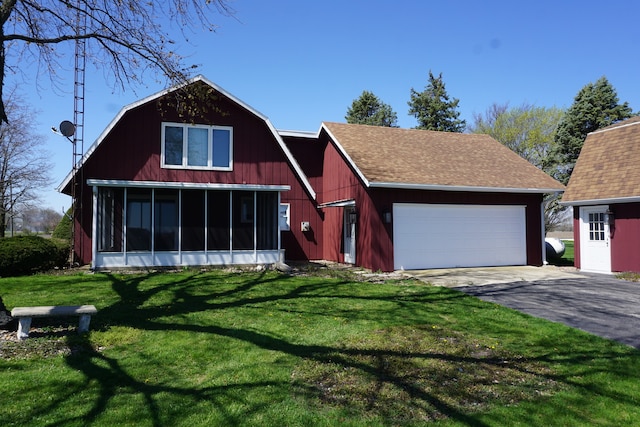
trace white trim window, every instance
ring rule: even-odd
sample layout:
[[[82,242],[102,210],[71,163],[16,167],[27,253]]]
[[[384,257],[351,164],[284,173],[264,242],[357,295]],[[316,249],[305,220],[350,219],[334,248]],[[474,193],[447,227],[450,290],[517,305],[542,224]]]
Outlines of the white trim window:
[[[186,169],[232,170],[233,136],[233,128],[226,126],[215,126],[166,122],[162,124],[161,141],[161,167],[165,168]]]
[[[281,231],[290,231],[290,203],[281,203],[279,206],[279,225]]]

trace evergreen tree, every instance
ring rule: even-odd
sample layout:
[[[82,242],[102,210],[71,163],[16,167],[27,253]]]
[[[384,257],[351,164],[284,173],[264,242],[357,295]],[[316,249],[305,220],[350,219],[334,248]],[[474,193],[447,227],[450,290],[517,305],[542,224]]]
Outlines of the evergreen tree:
[[[559,181],[567,184],[572,172],[587,134],[633,116],[632,111],[627,102],[620,104],[616,91],[604,76],[594,83],[590,83],[583,87],[576,96],[572,105],[567,111],[560,123],[555,136],[555,149],[553,153],[558,167],[554,174]]]
[[[447,93],[445,87],[441,72],[437,78],[429,70],[429,82],[423,92],[418,92],[411,88],[411,98],[408,103],[409,107],[409,114],[414,115],[417,119],[419,124],[415,129],[423,129],[440,131],[459,132],[463,132],[465,128],[466,124],[465,120],[459,119],[460,113],[457,109],[460,100],[455,98],[451,99]]]
[[[71,242],[71,229],[73,225],[72,222],[72,208],[69,208],[60,220],[58,224],[55,228],[52,234],[53,238],[63,239]]]
[[[362,124],[378,126],[397,127],[397,115],[388,104],[383,103],[374,93],[364,90],[359,98],[355,99],[352,104],[348,109],[345,118],[348,124]]]

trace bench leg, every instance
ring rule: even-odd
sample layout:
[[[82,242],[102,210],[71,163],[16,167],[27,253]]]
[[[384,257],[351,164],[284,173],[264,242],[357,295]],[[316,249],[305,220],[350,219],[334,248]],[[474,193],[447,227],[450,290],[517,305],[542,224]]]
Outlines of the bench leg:
[[[32,321],[31,317],[23,317],[19,318],[19,324],[17,334],[18,338],[22,340],[28,338],[31,322]]]
[[[83,333],[88,332],[90,323],[91,315],[83,314],[84,315],[80,315],[79,322],[78,333]]]

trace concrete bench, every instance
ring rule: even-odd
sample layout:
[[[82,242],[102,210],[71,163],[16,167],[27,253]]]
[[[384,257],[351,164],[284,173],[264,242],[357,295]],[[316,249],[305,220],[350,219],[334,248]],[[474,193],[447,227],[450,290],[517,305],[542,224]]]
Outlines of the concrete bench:
[[[32,319],[34,317],[78,316],[79,320],[78,333],[88,332],[91,315],[96,314],[98,310],[92,305],[81,305],[79,306],[45,306],[23,307],[16,307],[12,309],[11,316],[19,320],[19,325],[17,333],[19,339],[24,339],[28,338]]]

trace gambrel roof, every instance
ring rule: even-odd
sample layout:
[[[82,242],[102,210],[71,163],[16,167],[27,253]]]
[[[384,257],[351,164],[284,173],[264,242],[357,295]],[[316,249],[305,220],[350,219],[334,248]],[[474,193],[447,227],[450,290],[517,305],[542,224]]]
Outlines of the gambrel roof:
[[[562,199],[562,204],[575,205],[588,205],[586,204],[633,202],[640,201],[640,115],[588,134]]]
[[[284,142],[281,136],[266,116],[211,81],[200,75],[188,80],[184,84],[175,86],[165,90],[161,91],[123,107],[117,115],[103,131],[82,157],[78,165],[78,170],[95,151],[100,144],[105,140],[111,131],[122,118],[130,111],[142,105],[152,102],[165,95],[189,85],[200,82],[209,86],[222,95],[246,110],[264,122],[282,151],[286,157],[294,172],[298,177],[310,196],[315,199],[316,194],[298,163]],[[68,186],[69,186],[73,176],[73,170],[65,178],[62,183],[58,186],[57,190],[61,192]]]
[[[323,123],[322,127],[331,137],[368,187],[407,188],[452,191],[513,192],[522,193],[549,193],[565,190],[563,185],[490,136],[483,134],[470,134],[335,123]]]

